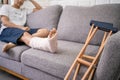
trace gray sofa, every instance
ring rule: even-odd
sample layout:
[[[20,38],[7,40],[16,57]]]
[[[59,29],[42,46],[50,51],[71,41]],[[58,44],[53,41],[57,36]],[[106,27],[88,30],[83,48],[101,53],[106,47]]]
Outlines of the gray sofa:
[[[1,42],[0,43],[0,66],[1,66],[28,78],[31,80],[63,80],[68,70],[76,57],[84,44],[88,34],[90,27],[89,23],[91,19],[95,20],[109,22],[114,24],[114,27],[116,27],[120,30],[120,4],[106,4],[104,5],[98,5],[90,7],[65,6],[64,10],[61,6],[57,5],[48,7],[32,14],[28,15],[27,21],[27,25],[32,28],[46,28],[50,29],[54,27],[57,28],[58,38],[58,49],[56,53],[55,54],[40,50],[30,48],[30,47],[24,45],[20,45],[15,47],[11,49],[6,53],[2,53],[2,46],[7,43]],[[120,31],[118,31],[118,32],[112,35],[107,42],[104,49],[99,62],[97,68],[93,77],[93,80],[119,80],[120,68]],[[86,54],[91,55],[95,55],[99,47],[101,40],[103,36],[103,31],[98,31],[97,33],[90,43],[86,51]],[[83,65],[77,79],[80,80],[81,76],[82,76],[86,69]]]

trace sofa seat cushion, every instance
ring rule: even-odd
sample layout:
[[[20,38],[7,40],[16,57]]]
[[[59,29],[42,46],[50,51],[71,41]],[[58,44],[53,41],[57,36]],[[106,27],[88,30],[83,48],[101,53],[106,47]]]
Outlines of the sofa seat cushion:
[[[73,41],[80,42],[84,43],[87,37],[88,33],[90,29],[90,22],[91,20],[95,20],[104,22],[113,23],[114,27],[116,27],[120,29],[120,4],[106,4],[102,5],[98,5],[90,7],[86,7],[70,6],[66,6],[63,11],[62,13],[58,27],[58,37],[59,39]],[[101,39],[103,36],[103,31],[98,31],[94,38],[91,40],[90,44],[92,44],[99,45],[101,41]]]
[[[64,77],[68,70],[71,65],[81,49],[83,45],[83,44],[72,42],[59,40],[58,43],[58,50],[56,54],[52,54],[48,52],[40,51],[42,50],[33,49],[29,49],[23,52],[22,56],[21,57],[21,62],[26,65],[29,66],[33,67],[40,70],[50,74],[56,76],[60,78],[64,78]],[[93,55],[97,52],[98,46],[89,45],[86,51],[86,54]]]
[[[29,14],[27,20],[27,25],[31,28],[45,28],[50,29],[54,27],[55,28],[56,28],[59,20],[60,15],[62,11],[62,6],[56,5],[52,6],[50,6],[46,8],[44,8],[36,12]]]
[[[3,46],[7,43],[5,43],[0,41],[0,56],[5,58],[17,61],[22,61],[20,59],[22,52],[28,49],[29,47],[24,45],[18,46],[15,47],[10,49],[8,52],[4,53],[2,51]]]

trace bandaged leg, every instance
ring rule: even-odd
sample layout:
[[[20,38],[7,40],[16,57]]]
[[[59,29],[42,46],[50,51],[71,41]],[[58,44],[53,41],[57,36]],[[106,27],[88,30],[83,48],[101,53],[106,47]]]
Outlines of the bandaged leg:
[[[29,46],[33,48],[42,50],[52,52],[53,53],[57,51],[57,32],[55,35],[50,38],[49,36],[46,38],[33,37],[30,41]]]

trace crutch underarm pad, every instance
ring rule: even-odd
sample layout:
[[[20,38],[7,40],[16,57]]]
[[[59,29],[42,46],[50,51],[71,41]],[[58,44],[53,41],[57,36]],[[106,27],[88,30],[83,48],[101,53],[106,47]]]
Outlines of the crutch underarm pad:
[[[109,32],[109,31],[113,31],[111,32],[115,33],[119,30],[117,28],[113,27],[113,24],[111,23],[102,22],[93,20],[91,20],[90,25],[92,26],[93,23],[94,25],[94,27],[98,27],[98,29]]]

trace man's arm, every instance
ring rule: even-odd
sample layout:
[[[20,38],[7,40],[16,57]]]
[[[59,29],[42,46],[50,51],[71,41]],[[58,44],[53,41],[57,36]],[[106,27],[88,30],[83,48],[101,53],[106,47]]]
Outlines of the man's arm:
[[[7,16],[3,16],[2,14],[1,18],[2,24],[7,27],[14,28],[18,28],[23,30],[27,30],[26,31],[30,29],[27,27],[22,26],[14,24],[15,23],[10,22],[8,17]]]
[[[37,3],[37,2],[33,0],[29,0],[35,7],[33,11],[34,12],[39,10],[43,8]]]

